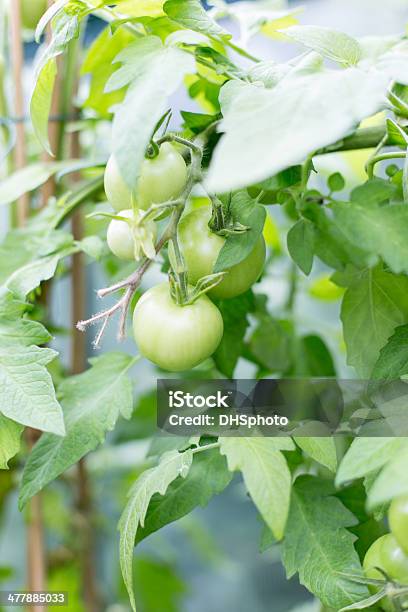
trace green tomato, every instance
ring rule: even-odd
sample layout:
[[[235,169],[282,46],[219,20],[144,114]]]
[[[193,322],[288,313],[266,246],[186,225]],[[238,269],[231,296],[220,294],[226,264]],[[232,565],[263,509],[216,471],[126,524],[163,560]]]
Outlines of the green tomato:
[[[388,517],[391,531],[401,548],[408,554],[408,495],[406,495],[393,500],[388,511]]]
[[[47,0],[23,0],[21,3],[21,17],[23,28],[31,30],[35,30],[39,21],[43,15],[46,11],[48,5]]]
[[[142,249],[148,257],[153,258],[155,253],[154,248],[154,242],[157,232],[155,223],[151,221],[144,222],[142,226],[138,227],[121,220],[113,219],[108,226],[107,237],[107,243],[112,253],[120,259],[129,260],[133,260],[138,259],[138,255]],[[128,209],[117,212],[121,216],[133,220],[134,216],[133,210]],[[146,239],[152,246],[150,253],[146,251]],[[135,214],[140,218],[143,213],[139,211]]]
[[[169,143],[163,143],[160,148],[158,156],[152,159],[145,159],[142,164],[139,180],[133,198],[137,203],[138,207],[146,210],[153,204],[159,204],[178,197],[184,189],[187,179],[187,169],[185,161],[178,151]],[[106,166],[104,181],[106,195],[113,208],[118,211],[132,206],[132,191],[127,184],[121,174],[116,160],[112,154]]]
[[[382,580],[384,578],[381,573],[376,570],[375,567],[381,568],[392,579],[404,585],[408,585],[408,557],[399,545],[393,534],[386,534],[375,541],[367,551],[364,561],[363,566],[367,576],[373,578]]]
[[[366,553],[363,563],[364,574],[369,578],[377,580],[385,580],[384,576],[376,568],[381,568],[392,578],[387,552],[388,553],[392,552],[392,547],[395,542],[390,534],[387,534],[377,539],[370,547]],[[380,602],[381,608],[387,612],[395,612],[394,606],[388,598],[384,597]],[[369,585],[370,592],[374,594],[379,588],[373,585]]]
[[[196,284],[199,279],[212,273],[220,251],[225,243],[226,239],[212,232],[208,226],[212,210],[208,207],[202,207],[191,212],[182,218],[178,228],[180,245],[186,264],[190,283]],[[244,260],[230,268],[226,277],[213,289],[208,293],[212,297],[223,299],[232,298],[245,292],[257,281],[263,270],[265,259],[265,241],[261,235],[254,248]]]
[[[146,209],[152,204],[159,204],[180,196],[186,184],[187,178],[187,168],[183,157],[171,144],[166,142],[161,145],[158,156],[152,159],[145,159],[143,163],[140,178],[138,184],[137,198],[140,206]]]
[[[122,176],[117,162],[115,157],[111,155],[107,163],[104,176],[104,186],[107,199],[115,210],[118,211],[131,208],[132,204],[132,192],[125,181]]]
[[[139,300],[134,311],[133,322],[134,335],[141,354],[163,369],[174,372],[191,369],[212,355],[220,343],[223,333],[223,321],[220,312],[207,296],[203,295],[190,305],[180,306],[175,303],[171,297],[169,283],[164,283],[154,287],[146,292]]]

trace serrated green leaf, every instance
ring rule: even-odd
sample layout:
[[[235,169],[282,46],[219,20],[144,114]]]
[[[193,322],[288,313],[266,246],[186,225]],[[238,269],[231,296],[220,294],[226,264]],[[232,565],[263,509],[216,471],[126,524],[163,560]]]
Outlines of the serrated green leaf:
[[[52,337],[42,324],[36,321],[32,321],[28,319],[20,319],[4,318],[0,316],[0,347],[13,346],[25,346],[45,344],[50,341]]]
[[[258,204],[249,196],[247,192],[239,192],[233,196],[230,206],[231,215],[234,222],[237,222],[250,229],[242,233],[229,235],[219,254],[213,270],[214,273],[223,271],[243,261],[251,252],[254,248],[262,232],[265,223],[266,211],[264,207]]]
[[[292,258],[303,272],[308,275],[312,269],[314,256],[314,242],[315,234],[313,225],[308,220],[300,219],[289,231],[287,237],[287,244],[289,252]]]
[[[23,229],[14,230],[8,233],[5,240],[0,246],[0,290],[10,292],[15,298],[24,299],[27,294],[38,286],[43,281],[53,277],[60,259],[73,253],[79,248],[74,245],[72,236],[61,230],[48,231],[31,225]]]
[[[231,35],[214,21],[203,8],[199,0],[168,0],[163,7],[164,11],[170,18],[186,28],[210,36],[218,36],[227,38],[231,38]]]
[[[337,485],[363,477],[381,468],[401,450],[407,442],[402,438],[373,437],[371,438],[358,438],[353,441],[349,449],[340,464],[336,479]]]
[[[66,426],[66,436],[62,438],[51,434],[44,434],[33,448],[25,466],[20,493],[19,502],[21,509],[30,498],[86,454],[94,449],[104,441],[106,433],[113,429],[120,414],[129,419],[133,408],[132,384],[127,374],[135,359],[123,353],[108,353],[99,358],[91,360],[92,367],[86,372],[66,379],[57,390],[63,408]]]
[[[63,436],[65,432],[62,410],[56,399],[51,377],[45,366],[54,359],[57,353],[51,349],[21,346],[15,347],[0,348],[0,412],[7,417],[21,424],[43,431],[52,432],[58,436]]]
[[[389,503],[392,499],[408,494],[408,473],[407,469],[408,455],[408,443],[405,439],[403,444],[401,444],[397,452],[391,455],[380,473],[371,486],[368,492],[367,505],[371,510],[385,503]]]
[[[0,470],[8,469],[8,461],[17,454],[20,448],[20,438],[23,430],[23,426],[7,418],[0,413]]]
[[[221,456],[217,448],[196,453],[191,467],[186,477],[180,477],[170,484],[164,496],[157,494],[153,496],[150,502],[143,527],[138,529],[136,539],[136,544],[164,526],[188,514],[197,506],[205,507],[213,496],[221,493],[231,481],[232,475],[228,470],[225,458]]]
[[[363,585],[359,585],[340,574],[345,573],[361,575],[362,571],[358,556],[353,545],[355,538],[346,528],[356,524],[356,519],[340,501],[333,496],[334,492],[330,483],[311,476],[300,476],[294,484],[287,528],[282,551],[282,559],[289,579],[298,572],[300,582],[327,606],[337,610],[342,607],[363,599],[368,596],[368,589]]]
[[[130,598],[132,609],[136,612],[136,606],[133,582],[132,562],[136,536],[139,526],[143,527],[150,501],[156,492],[164,496],[171,483],[179,477],[186,477],[191,466],[193,457],[192,451],[188,450],[183,453],[172,451],[164,454],[157,466],[145,471],[136,481],[129,493],[129,500],[119,521],[120,541],[120,561],[123,578]]]
[[[347,362],[355,368],[360,376],[369,376],[379,356],[381,348],[385,345],[396,327],[408,322],[408,278],[401,275],[397,276],[385,271],[380,267],[362,272],[347,290],[342,301],[341,317],[347,350]]]
[[[279,540],[283,537],[289,509],[291,482],[291,475],[285,458],[280,451],[295,449],[294,444],[290,438],[264,438],[260,437],[246,438],[234,438],[220,438],[221,453],[227,457],[228,466],[231,471],[240,470],[242,474],[247,489],[254,503],[265,522],[271,530],[275,537]]]
[[[351,66],[357,64],[361,57],[362,51],[357,40],[350,36],[342,32],[328,28],[315,26],[293,26],[282,31],[284,34],[293,40],[319,53],[325,57],[341,64]]]
[[[371,374],[370,378],[384,381],[397,379],[403,375],[408,374],[408,325],[397,327],[385,346],[381,349],[380,354]]]
[[[405,236],[408,231],[408,210],[405,204],[397,204],[379,207],[368,206],[361,206],[354,202],[350,204],[338,203],[332,205],[336,221],[347,239],[352,243],[373,254],[380,256],[396,274],[408,272],[408,247]]]
[[[310,154],[341,139],[359,124],[362,119],[377,112],[383,107],[388,81],[381,73],[360,71],[354,67],[343,70],[326,71],[283,78],[273,89],[266,89],[252,84],[234,82],[228,83],[221,89],[221,101],[224,117],[220,130],[224,134],[214,152],[207,178],[206,185],[210,192],[223,193],[262,181],[284,169],[303,162]],[[232,88],[233,96],[227,95]]]
[[[320,464],[325,466],[334,473],[337,467],[337,453],[334,438],[330,437],[294,437],[296,444],[308,455]]]

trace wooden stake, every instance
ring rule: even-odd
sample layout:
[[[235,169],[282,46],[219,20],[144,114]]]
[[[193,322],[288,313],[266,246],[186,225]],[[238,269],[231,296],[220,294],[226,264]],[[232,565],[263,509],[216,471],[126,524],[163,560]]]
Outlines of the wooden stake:
[[[16,143],[14,152],[15,169],[22,169],[27,163],[24,123],[25,110],[23,86],[23,70],[24,62],[23,47],[21,33],[21,0],[12,0],[10,10],[10,42],[12,62],[12,68],[14,87],[14,100],[15,98],[14,111],[15,115],[19,120],[16,124]],[[29,211],[29,194],[24,194],[17,200],[17,221],[19,226],[24,226],[28,217]]]

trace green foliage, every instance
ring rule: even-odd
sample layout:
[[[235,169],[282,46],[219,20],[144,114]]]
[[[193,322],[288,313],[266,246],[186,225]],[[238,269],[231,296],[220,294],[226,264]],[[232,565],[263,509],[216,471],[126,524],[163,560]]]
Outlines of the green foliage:
[[[214,496],[222,492],[231,480],[232,476],[228,470],[225,459],[216,448],[196,454],[188,474],[184,477],[180,476],[169,485],[165,495],[155,494],[150,501],[147,513],[142,527],[138,529],[136,536],[136,543],[168,524],[179,519],[188,514],[197,506],[205,507]]]
[[[392,274],[385,271],[381,266],[358,273],[343,297],[341,316],[347,350],[348,363],[355,367],[360,376],[369,376],[379,356],[380,350],[384,346],[396,327],[408,321],[408,280],[406,276]]]
[[[58,436],[63,436],[65,432],[62,410],[56,398],[51,378],[46,368],[47,364],[55,358],[57,353],[50,349],[33,346],[6,346],[0,349],[0,387],[2,391],[0,395],[0,413],[20,424],[44,431],[51,432]]]
[[[9,460],[16,455],[20,448],[20,437],[23,430],[23,426],[7,418],[0,413],[0,470],[7,469]]]
[[[331,60],[347,66],[351,66],[357,64],[361,57],[361,49],[357,40],[343,33],[327,28],[311,26],[293,26],[284,30],[284,34],[295,41],[317,52]]]
[[[365,73],[353,67],[340,71],[319,71],[307,74],[290,72],[274,88],[267,90],[257,86],[234,81],[229,82],[222,88],[221,103],[223,114],[222,130],[225,134],[215,152],[206,185],[211,191],[222,192],[243,187],[263,180],[290,166],[300,163],[310,154],[341,139],[364,118],[380,110],[383,106],[385,80],[381,74]],[[323,115],[325,124],[324,130],[320,129]]]
[[[156,492],[164,496],[171,483],[179,477],[186,478],[192,463],[193,455],[191,449],[181,453],[174,451],[170,451],[162,455],[160,462],[157,466],[145,471],[134,484],[129,493],[129,499],[120,520],[119,526],[120,534],[120,559],[123,576],[133,610],[136,610],[133,582],[133,574],[132,565],[135,539],[139,526],[143,527],[150,501]]]
[[[248,438],[231,437],[220,439],[221,445],[221,453],[226,456],[229,470],[241,470],[247,490],[263,519],[278,540],[283,537],[289,509],[289,505],[291,485],[291,475],[284,456],[281,451],[294,449],[293,442],[288,438],[262,438],[258,437]]]
[[[310,476],[301,476],[295,481],[292,491],[292,498],[285,539],[283,543],[282,558],[289,578],[298,572],[300,581],[326,605],[338,609],[368,595],[366,587],[341,576],[342,573],[361,575],[361,568],[357,554],[353,546],[355,538],[347,529],[357,522],[352,513],[344,507],[342,503],[333,496],[333,490],[329,482]]]
[[[82,374],[66,379],[58,388],[58,396],[62,405],[66,427],[66,435],[62,437],[45,433],[40,439],[31,453],[24,470],[19,502],[21,509],[30,498],[72,465],[104,441],[106,433],[113,429],[120,415],[130,419],[133,407],[132,385],[127,373],[135,361],[131,356],[120,353],[108,353],[91,361],[91,369]]]
[[[315,231],[313,226],[307,219],[300,219],[297,223],[293,225],[288,234],[287,239],[287,244],[290,255],[302,271],[307,275],[310,273],[312,268],[314,255],[314,239]]]

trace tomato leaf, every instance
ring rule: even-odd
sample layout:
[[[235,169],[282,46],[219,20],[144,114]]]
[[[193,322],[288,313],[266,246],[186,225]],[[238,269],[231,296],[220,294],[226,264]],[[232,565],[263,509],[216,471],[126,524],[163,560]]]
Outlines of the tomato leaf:
[[[369,489],[367,502],[368,508],[372,510],[382,504],[390,502],[393,499],[408,494],[408,473],[406,468],[408,459],[408,446],[406,442],[401,444],[398,452],[394,453],[386,463],[379,475]],[[406,402],[404,402],[404,408],[406,408]]]
[[[289,167],[303,162],[308,155],[344,137],[366,117],[378,112],[384,105],[388,79],[378,72],[364,72],[355,68],[350,68],[343,70],[328,70],[305,74],[287,75],[272,89],[235,81],[229,82],[221,89],[221,102],[224,118],[219,130],[224,134],[214,152],[206,183],[209,192],[223,193],[257,183]]]
[[[51,432],[60,437],[65,434],[65,429],[62,411],[60,406],[56,399],[51,377],[47,370],[46,366],[56,357],[57,353],[51,349],[45,348],[17,346],[0,348],[0,387],[2,391],[0,395],[0,413],[9,418],[21,424],[44,431]]]
[[[36,321],[32,321],[28,319],[17,319],[10,317],[3,317],[0,310],[0,347],[13,346],[22,346],[39,345],[44,344],[50,341],[52,337],[42,324]]]
[[[20,448],[20,440],[21,434],[24,428],[21,424],[7,418],[0,413],[0,470],[8,469],[8,461],[17,454]]]
[[[284,456],[280,451],[285,450],[294,450],[295,446],[290,438],[266,438],[261,437],[235,438],[220,438],[221,448],[221,453],[226,456],[229,469],[232,471],[241,470],[247,490],[266,524],[279,541],[283,536],[288,515],[291,485],[291,475]]]
[[[303,272],[307,275],[309,275],[313,266],[314,252],[314,241],[315,233],[313,225],[307,220],[301,219],[289,230],[287,237],[287,244],[289,252],[292,258]]]
[[[265,222],[266,214],[265,208],[261,205],[257,204],[246,192],[239,192],[232,197],[230,208],[233,221],[240,223],[249,229],[239,234],[230,234],[220,252],[214,267],[214,273],[223,271],[243,261],[252,251],[259,237],[262,233]]]
[[[385,271],[380,267],[361,272],[345,293],[342,304],[341,313],[345,343],[347,348],[347,362],[355,367],[360,376],[369,376],[379,356],[381,348],[385,345],[396,327],[408,322],[408,277],[401,275],[397,276]]]
[[[408,374],[408,325],[403,325],[396,328],[393,334],[389,339],[386,345],[381,349],[379,357],[374,367],[370,378],[384,381],[397,379],[403,375]]]
[[[139,528],[136,535],[136,543],[168,524],[177,520],[191,512],[196,506],[205,507],[212,497],[222,492],[231,481],[232,475],[228,470],[225,459],[216,448],[196,454],[191,467],[186,477],[179,476],[168,488],[165,495],[155,494],[150,501],[143,527]]]
[[[228,39],[232,36],[214,21],[202,6],[199,0],[167,0],[163,7],[164,12],[173,20],[188,29],[210,36],[216,36]]]
[[[193,455],[190,449],[182,453],[171,451],[164,454],[157,466],[147,470],[137,479],[129,493],[129,500],[119,521],[120,539],[120,560],[123,578],[130,598],[132,609],[136,612],[136,606],[133,582],[132,562],[136,536],[139,526],[143,527],[150,501],[156,492],[164,496],[171,483],[179,477],[186,478],[192,463]]]
[[[323,465],[333,472],[335,472],[337,467],[337,456],[334,438],[324,437],[295,437],[294,439],[297,445],[309,456],[322,465]]]
[[[341,575],[343,573],[362,575],[359,559],[353,545],[355,538],[346,528],[355,525],[357,521],[351,512],[337,499],[333,495],[334,491],[330,483],[312,476],[300,476],[294,484],[288,521],[282,552],[282,558],[289,579],[298,571],[300,583],[304,585],[327,606],[337,610],[343,606],[351,604],[368,596],[368,591],[364,585],[360,585]]]
[[[92,367],[86,372],[66,379],[59,387],[58,394],[62,404],[66,426],[66,434],[64,438],[50,434],[43,435],[32,450],[25,466],[19,500],[20,509],[24,506],[31,497],[89,452],[97,447],[104,439],[107,432],[112,430],[121,414],[129,419],[133,408],[132,385],[127,375],[130,367],[134,364],[134,357],[120,353],[108,353],[99,358],[91,360]]]
[[[347,66],[355,65],[361,57],[362,52],[358,41],[352,37],[342,32],[323,27],[311,26],[293,26],[283,30],[284,35],[297,42],[317,52],[331,60]]]
[[[393,438],[377,438],[358,438],[353,441],[349,449],[341,462],[336,478],[336,484],[339,485],[355,479],[361,478],[381,468],[391,459],[399,453],[406,443],[405,439]]]

